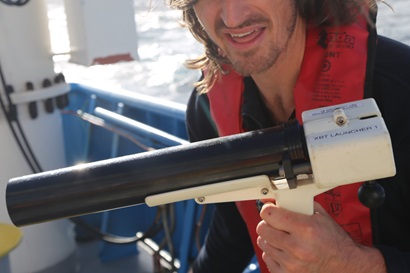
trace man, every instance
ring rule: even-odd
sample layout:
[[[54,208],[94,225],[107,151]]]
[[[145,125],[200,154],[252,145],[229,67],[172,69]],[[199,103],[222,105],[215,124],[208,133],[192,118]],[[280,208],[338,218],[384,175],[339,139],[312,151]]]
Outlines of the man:
[[[275,206],[273,202],[266,202],[259,214],[254,201],[218,204],[205,244],[193,265],[193,273],[242,272],[256,252],[262,272],[378,272],[410,272],[410,200],[407,196],[410,192],[410,114],[406,109],[410,100],[410,47],[377,35],[372,21],[376,12],[376,3],[371,0],[334,1],[293,0],[170,0],[170,5],[183,10],[185,23],[193,34],[205,47],[205,56],[188,62],[188,67],[203,70],[203,75],[190,99],[187,112],[187,124],[191,142],[272,126],[296,118],[301,121],[300,115],[304,110],[351,101],[371,96],[375,98],[386,122],[392,139],[397,171],[396,177],[379,181],[387,194],[382,206],[370,210],[359,203],[356,193],[361,183],[340,187],[316,197],[315,215],[308,216],[290,212]]]

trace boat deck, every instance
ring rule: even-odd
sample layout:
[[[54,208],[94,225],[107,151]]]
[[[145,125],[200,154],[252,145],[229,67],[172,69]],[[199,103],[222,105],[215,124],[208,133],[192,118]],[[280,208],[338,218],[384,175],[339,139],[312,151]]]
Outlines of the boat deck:
[[[159,273],[172,272],[170,271],[163,271],[155,270],[153,257],[141,247],[138,248],[139,252],[138,254],[126,257],[109,262],[103,262],[99,257],[100,242],[96,240],[92,241],[84,242],[78,242],[76,252],[68,258],[60,263],[56,264],[56,265],[38,273]]]

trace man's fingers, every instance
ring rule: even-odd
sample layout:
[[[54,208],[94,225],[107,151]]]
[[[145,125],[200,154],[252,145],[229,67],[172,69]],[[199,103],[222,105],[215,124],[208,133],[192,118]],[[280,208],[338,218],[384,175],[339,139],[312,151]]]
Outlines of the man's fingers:
[[[290,233],[298,229],[299,223],[306,221],[306,218],[310,216],[292,212],[288,210],[279,208],[274,204],[269,202],[264,204],[260,213],[261,218],[274,228],[280,230]]]

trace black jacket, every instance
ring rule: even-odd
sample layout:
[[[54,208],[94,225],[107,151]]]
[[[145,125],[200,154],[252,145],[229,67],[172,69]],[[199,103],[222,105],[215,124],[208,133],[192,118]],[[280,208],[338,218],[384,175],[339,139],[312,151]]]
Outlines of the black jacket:
[[[386,191],[386,199],[383,206],[372,211],[372,224],[375,244],[380,250],[384,256],[389,273],[404,273],[410,272],[410,109],[410,65],[410,47],[379,35],[376,50],[376,54],[372,87],[372,95],[376,100],[390,133],[393,145],[397,173],[395,177],[378,181]],[[194,273],[241,273],[254,255],[254,251],[245,225],[234,203],[217,204],[206,242],[193,266]],[[197,95],[195,89],[188,103],[187,114],[187,128],[191,142],[218,137],[216,128],[209,114],[209,103],[206,95]],[[268,113],[251,78],[245,78],[244,103],[242,107],[243,125],[246,130],[265,128],[274,125],[269,119]]]

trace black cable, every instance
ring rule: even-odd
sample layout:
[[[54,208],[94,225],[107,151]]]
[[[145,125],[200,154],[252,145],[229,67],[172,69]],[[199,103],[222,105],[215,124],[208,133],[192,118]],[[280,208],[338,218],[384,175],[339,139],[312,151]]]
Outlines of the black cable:
[[[16,106],[12,104],[10,96],[10,92],[12,91],[12,86],[7,85],[2,69],[1,62],[0,65],[0,79],[4,90],[5,96],[8,101],[8,109],[6,106],[0,94],[0,103],[3,114],[4,114],[11,131],[21,151],[23,156],[28,164],[33,173],[41,172],[42,170],[34,154],[31,149],[29,144],[26,138],[23,130],[17,117],[17,111]],[[29,153],[31,157],[31,161],[28,154],[24,147],[22,142],[18,136],[16,130],[13,125],[13,120],[19,129],[20,135],[23,139],[24,144]]]
[[[42,172],[43,170],[39,162],[30,145],[21,125],[18,118],[17,117],[17,110],[15,106],[11,103],[11,99],[9,103],[10,106],[15,108],[16,113],[15,123],[20,133],[20,137],[21,137],[26,148],[31,159],[32,164],[35,169],[33,172],[35,173],[38,172]],[[9,95],[6,96],[9,98]]]
[[[71,221],[77,225],[91,232],[98,239],[108,243],[115,244],[133,244],[137,242],[153,236],[157,234],[161,230],[161,226],[156,220],[142,236],[135,236],[127,237],[115,235],[101,231],[100,229],[96,228],[85,222],[82,218],[77,217],[75,218],[70,218]]]
[[[173,205],[167,205],[163,208],[162,215],[163,222],[164,238],[164,242],[168,248],[169,253],[171,257],[171,270],[172,272],[176,270],[175,265],[174,244],[173,246],[172,236],[175,226],[175,220],[173,210]],[[171,225],[169,225],[168,220],[168,213],[170,216]],[[167,210],[168,209],[171,211],[167,212]]]
[[[175,230],[176,224],[175,213],[175,209],[173,204],[171,203],[172,204],[162,205],[160,208],[162,212],[162,222],[164,233],[164,237],[162,241],[158,244],[159,250],[164,249],[168,244],[168,251],[173,257],[173,249],[172,240],[170,239]]]

